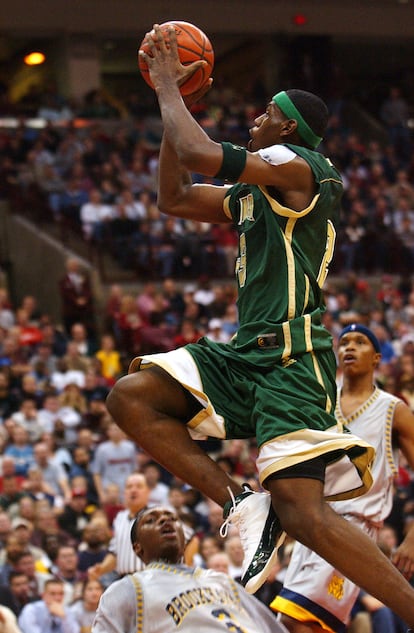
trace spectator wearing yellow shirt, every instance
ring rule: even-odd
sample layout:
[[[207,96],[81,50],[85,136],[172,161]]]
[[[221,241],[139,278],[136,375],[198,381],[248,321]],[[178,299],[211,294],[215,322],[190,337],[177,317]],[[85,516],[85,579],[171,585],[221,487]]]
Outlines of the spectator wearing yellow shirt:
[[[109,384],[113,384],[120,374],[122,369],[120,352],[115,349],[115,338],[110,334],[104,334],[101,339],[100,349],[96,352],[95,357],[99,360],[101,367],[101,374]]]

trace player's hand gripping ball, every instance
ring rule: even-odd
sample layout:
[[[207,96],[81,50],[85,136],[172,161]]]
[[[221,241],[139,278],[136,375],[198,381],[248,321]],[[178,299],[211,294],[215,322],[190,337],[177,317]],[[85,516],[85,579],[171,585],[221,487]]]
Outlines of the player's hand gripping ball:
[[[205,60],[207,64],[197,69],[191,77],[180,86],[180,91],[183,96],[191,94],[199,90],[203,85],[207,83],[212,73],[214,64],[214,52],[210,41],[203,31],[196,26],[190,23],[181,21],[170,21],[160,25],[161,30],[165,37],[168,32],[168,28],[173,24],[176,35],[177,43],[177,49],[180,60],[183,65],[188,65],[196,61]],[[153,88],[147,63],[139,54],[138,59],[139,68],[144,79],[151,88]],[[145,37],[139,48],[151,57],[149,45]]]

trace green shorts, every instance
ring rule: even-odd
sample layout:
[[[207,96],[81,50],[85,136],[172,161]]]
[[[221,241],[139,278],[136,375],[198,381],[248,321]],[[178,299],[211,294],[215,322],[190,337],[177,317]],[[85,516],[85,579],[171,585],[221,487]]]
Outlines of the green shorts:
[[[336,393],[336,363],[333,351],[313,352],[270,366],[261,367],[249,361],[249,354],[236,352],[228,345],[215,343],[204,337],[200,342],[165,353],[146,355],[132,360],[130,373],[154,365],[164,369],[199,400],[203,408],[187,424],[190,433],[196,440],[211,437],[223,439],[241,439],[256,438],[259,451],[257,466],[261,483],[280,470],[323,456],[327,466],[325,478],[325,494],[328,499],[348,498],[362,494],[372,483],[368,467],[375,453],[369,444],[342,429],[334,417]]]
[[[249,363],[248,356],[234,353],[234,357],[220,353],[222,349],[227,352],[228,348],[215,344],[207,339],[203,339],[198,343],[185,346],[197,365],[204,390],[207,394],[216,412],[224,418],[227,439],[256,437],[259,446],[272,439],[300,429],[312,429],[323,431],[337,424],[334,417],[336,393],[336,360],[332,351],[315,354],[310,353],[289,361],[286,365],[278,364],[271,368],[261,368]]]

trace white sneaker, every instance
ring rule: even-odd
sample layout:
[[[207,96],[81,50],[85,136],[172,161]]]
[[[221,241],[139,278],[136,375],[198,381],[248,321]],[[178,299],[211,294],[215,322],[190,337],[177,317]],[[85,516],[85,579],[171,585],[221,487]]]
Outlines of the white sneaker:
[[[226,537],[229,524],[237,525],[244,552],[241,583],[248,593],[254,594],[266,580],[277,557],[277,550],[284,541],[286,534],[281,528],[279,520],[271,505],[271,495],[267,493],[258,493],[253,491],[245,484],[245,491],[235,497],[229,489],[232,500],[225,505],[223,513],[225,519],[220,531],[221,536]]]

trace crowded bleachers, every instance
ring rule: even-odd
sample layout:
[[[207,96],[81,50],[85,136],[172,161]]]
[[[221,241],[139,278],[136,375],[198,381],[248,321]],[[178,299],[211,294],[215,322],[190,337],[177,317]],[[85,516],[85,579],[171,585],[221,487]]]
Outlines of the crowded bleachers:
[[[63,278],[59,290],[68,301],[57,323],[37,304],[35,291],[15,306],[3,278],[0,291],[0,595],[17,615],[25,602],[38,596],[48,574],[64,578],[70,603],[79,595],[89,567],[104,560],[117,512],[125,508],[124,479],[114,476],[102,483],[101,447],[108,441],[117,446],[126,438],[116,439],[104,401],[113,383],[126,372],[134,355],[166,351],[206,335],[218,341],[228,341],[237,329],[236,291],[232,278],[237,242],[233,228],[179,220],[162,215],[156,205],[157,157],[161,130],[155,109],[138,107],[131,97],[121,110],[95,93],[78,111],[39,102],[42,98],[33,94],[24,114],[45,121],[43,128],[32,128],[19,118],[17,127],[0,126],[0,197],[9,203],[12,213],[22,214],[46,229],[49,224],[58,227],[62,242],[70,230],[93,249],[109,251],[122,269],[135,271],[146,283],[136,292],[115,283],[110,287],[99,326],[87,297],[90,292],[88,276],[71,257],[67,262],[69,281],[86,288],[83,308],[70,312],[70,290]],[[341,223],[332,271],[325,288],[326,305],[325,324],[335,338],[346,323],[360,321],[372,329],[382,344],[382,361],[377,370],[378,385],[402,398],[414,411],[414,172],[410,134],[401,134],[384,118],[388,142],[382,143],[355,133],[347,117],[345,100],[334,114],[322,149],[341,170],[345,185]],[[149,483],[186,517],[197,544],[194,560],[206,567],[212,553],[223,550],[236,578],[239,567],[236,544],[217,539],[222,510],[160,468],[158,479]],[[198,107],[197,116],[209,132],[242,144],[246,142],[246,130],[259,112],[254,93],[243,108],[230,89],[225,97],[212,94]],[[204,448],[235,476],[259,489],[254,463],[256,443],[245,441],[207,441]],[[414,473],[402,462],[395,484],[395,504],[387,525],[398,544],[414,518]],[[128,472],[150,473],[149,457],[130,442]],[[272,592],[282,578],[291,546],[288,540],[273,578]],[[26,593],[12,594],[17,573],[26,579]],[[24,556],[32,555],[31,566],[21,564]],[[112,582],[116,575],[107,574],[102,580]]]
[[[205,273],[215,278],[232,277],[236,238],[232,228],[168,218],[156,207],[157,155],[161,136],[160,121],[155,107],[128,108],[131,98],[118,110],[102,93],[92,98],[102,106],[94,108],[81,103],[77,109],[69,110],[46,107],[53,99],[48,93],[32,103],[30,113],[36,117],[38,128],[31,127],[27,118],[15,118],[16,127],[5,127],[7,119],[0,123],[1,167],[0,196],[9,200],[14,211],[27,215],[38,224],[60,227],[60,239],[65,243],[69,233],[74,231],[78,240],[91,246],[90,253],[109,252],[122,269],[134,271],[137,277],[195,279]],[[379,113],[383,142],[377,140],[378,134],[368,128],[364,137],[353,129],[347,98],[336,99],[330,102],[332,113],[329,128],[321,149],[341,170],[346,188],[333,272],[356,271],[372,275],[382,270],[403,274],[412,267],[414,246],[412,142],[408,125],[392,125],[390,115],[394,102],[386,99]],[[262,92],[257,86],[242,104],[237,93],[229,88],[221,93],[213,91],[197,106],[195,114],[210,135],[245,144],[247,131],[262,107]],[[105,102],[107,114],[103,114]]]

